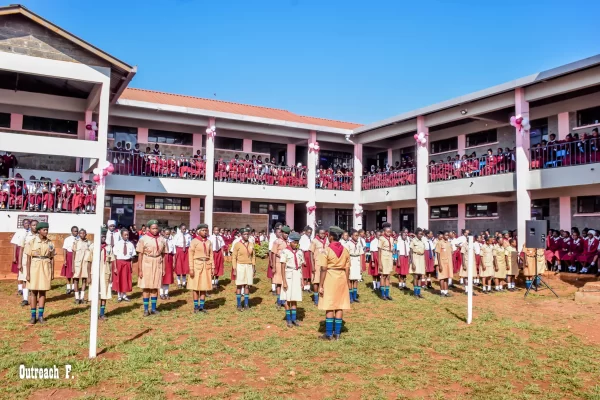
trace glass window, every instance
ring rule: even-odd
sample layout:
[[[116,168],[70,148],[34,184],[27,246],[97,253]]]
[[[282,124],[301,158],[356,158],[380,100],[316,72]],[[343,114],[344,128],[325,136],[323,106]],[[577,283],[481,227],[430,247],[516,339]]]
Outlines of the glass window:
[[[318,155],[319,155],[319,165],[321,165],[325,168],[331,168],[336,169],[338,168],[353,169],[353,163],[354,159],[353,154],[344,152],[326,151],[320,151]]]
[[[191,199],[187,198],[174,198],[162,197],[146,196],[145,205],[145,209],[165,210],[176,211],[189,211],[191,208]]]
[[[214,145],[216,149],[230,150],[243,151],[243,139],[232,138],[216,136],[215,138]]]
[[[161,130],[149,129],[148,134],[148,143],[171,144],[192,146],[193,142],[193,135],[188,133],[174,132]]]
[[[531,220],[544,220],[549,218],[550,201],[551,200],[547,199],[532,200],[531,213]]]
[[[215,199],[213,206],[213,212],[241,213],[242,209],[242,202],[234,200],[221,200]]]
[[[347,231],[351,228],[353,220],[352,209],[335,209],[335,222],[337,226]]]
[[[577,197],[577,207],[578,213],[586,214],[589,213],[600,213],[600,196],[586,196],[582,197]]]
[[[478,203],[466,204],[466,217],[498,217],[497,203],[492,202],[490,203]]]
[[[430,219],[454,218],[458,218],[458,205],[446,205],[444,206],[436,206],[430,208]]]
[[[23,130],[30,130],[47,132],[68,134],[77,135],[78,123],[77,121],[58,119],[24,115],[23,118]]]
[[[497,129],[492,129],[494,130],[490,130],[468,134],[466,136],[466,147],[473,147],[490,143],[494,143],[497,142]]]
[[[268,214],[269,210],[269,205],[266,203],[251,202],[251,213],[256,214]]]
[[[9,113],[0,113],[0,127],[6,128],[10,128],[11,116],[11,114]]]
[[[431,143],[431,153],[433,154],[457,150],[458,148],[458,137],[448,138],[450,139],[439,140]]]
[[[548,121],[547,117],[542,119],[534,120],[530,122],[531,126],[530,135],[530,146],[532,147],[542,142],[542,140],[548,140]]]
[[[594,124],[598,124],[600,121],[600,106],[591,108],[577,111],[577,126],[582,126]]]
[[[129,142],[130,146],[132,150],[137,142],[137,136],[138,130],[134,127],[125,127],[121,126],[109,125],[107,133],[108,139],[113,139],[115,148],[118,142],[121,142],[123,148],[126,148]]]

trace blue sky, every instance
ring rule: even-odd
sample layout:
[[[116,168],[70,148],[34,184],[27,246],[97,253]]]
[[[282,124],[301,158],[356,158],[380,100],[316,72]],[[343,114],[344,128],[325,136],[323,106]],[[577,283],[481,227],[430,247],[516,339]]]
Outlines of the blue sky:
[[[600,53],[599,21],[589,16],[600,16],[600,1],[447,1],[305,0],[198,0],[140,1],[22,0],[26,7],[126,62],[138,66],[138,73],[130,86],[290,110],[300,114],[363,123],[368,123]]]

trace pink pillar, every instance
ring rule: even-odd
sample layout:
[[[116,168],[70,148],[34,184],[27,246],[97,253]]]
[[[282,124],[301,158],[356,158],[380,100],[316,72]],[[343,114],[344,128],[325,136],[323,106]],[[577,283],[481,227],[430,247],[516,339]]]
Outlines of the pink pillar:
[[[287,144],[286,159],[286,163],[289,167],[296,164],[296,145],[294,144]]]
[[[387,163],[389,166],[393,166],[393,149],[389,148],[388,147],[387,154]]]
[[[572,226],[571,217],[572,219],[571,208],[571,197],[559,197],[559,222],[560,226],[558,228],[566,230],[570,232]]]
[[[253,140],[244,138],[243,141],[243,152],[247,153],[251,153],[252,151],[252,141]]]
[[[193,154],[196,155],[198,150],[202,151],[202,143],[203,135],[200,133],[194,133],[193,136]]]
[[[516,141],[516,175],[518,178],[516,183],[518,234],[519,246],[523,245],[526,234],[526,221],[531,219],[531,198],[528,189],[527,191],[529,174],[529,159],[530,137],[529,132],[522,131],[520,132],[515,129]],[[525,93],[523,88],[517,88],[515,91],[515,115],[519,115],[529,118],[529,104],[525,99]]]
[[[464,153],[465,155],[466,141],[466,135],[463,134],[458,136],[458,145],[457,150],[458,154],[462,156]]]
[[[136,222],[136,218],[137,210],[141,210],[145,209],[145,195],[143,194],[136,194],[134,198],[134,223]],[[141,227],[141,223],[138,227],[139,228]],[[145,224],[145,221],[141,222]]]
[[[423,146],[417,146],[416,159],[417,164],[416,166],[417,184],[416,191],[417,196],[416,219],[416,226],[426,230],[429,225],[429,209],[427,197],[428,173],[427,167],[429,160],[429,141]],[[425,116],[417,116],[417,133],[428,133],[428,128],[425,124]]]
[[[459,203],[458,206],[458,225],[457,223],[458,234],[462,230],[466,228],[466,204],[464,203]]]
[[[23,128],[23,115],[21,114],[17,114],[13,113],[11,114],[10,125],[10,129],[13,130],[22,130]]]
[[[286,223],[290,228],[294,228],[294,203],[286,203]]]
[[[564,140],[569,132],[570,129],[569,124],[569,114],[568,112],[558,113],[558,140]]]
[[[200,225],[201,219],[201,213],[200,208],[201,202],[199,197],[193,197],[192,199],[191,197],[190,208],[190,218],[189,227],[192,228],[196,228],[199,223]]]
[[[86,121],[78,121],[77,132],[77,136],[79,140],[85,140],[86,138],[85,136],[86,130],[85,131]]]
[[[242,213],[245,214],[250,214],[251,204],[252,203],[248,200],[242,200]]]
[[[307,156],[307,166],[308,170],[307,183],[309,192],[308,200],[306,204],[308,206],[316,206],[316,179],[315,168],[318,168],[318,159],[315,153],[310,151],[310,148],[307,148],[308,153]],[[309,213],[307,207],[307,218],[306,216],[307,225],[315,228],[316,222],[316,212]],[[317,142],[317,135],[316,131],[309,131],[309,137],[308,144]]]
[[[148,128],[144,128],[138,127],[137,139],[137,143],[144,144],[150,143],[148,141]]]
[[[392,218],[392,206],[387,205],[389,206],[386,207],[386,222],[387,222],[391,224]]]
[[[355,212],[360,209],[361,198],[362,180],[363,168],[362,164],[363,156],[363,144],[354,144],[354,173],[353,178],[354,182],[354,199],[353,222],[353,227],[358,230],[363,228],[363,223],[362,214]]]

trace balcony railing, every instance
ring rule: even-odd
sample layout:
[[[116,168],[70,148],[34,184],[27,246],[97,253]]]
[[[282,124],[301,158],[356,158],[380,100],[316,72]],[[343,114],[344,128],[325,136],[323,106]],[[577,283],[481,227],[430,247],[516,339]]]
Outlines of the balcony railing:
[[[337,175],[333,173],[319,173],[316,178],[316,189],[332,190],[353,191],[353,177],[350,171],[345,175]]]
[[[146,176],[167,178],[204,180],[206,173],[206,165],[205,161],[199,158],[166,156],[159,156],[152,154],[135,153],[131,151],[120,151],[108,150],[108,159],[114,164],[114,175]]]
[[[409,185],[413,185],[416,184],[416,168],[406,168],[406,169],[370,174],[362,177],[362,190],[367,190],[385,188]]]
[[[41,180],[28,180],[17,178],[0,179],[0,211],[37,211],[53,213],[57,212],[72,213],[95,213],[96,205],[96,185],[89,182],[71,182],[63,183],[59,181]]]
[[[303,166],[279,166],[271,164],[259,164],[248,161],[232,161],[228,163],[220,161],[215,163],[215,181],[221,182],[253,184],[273,186],[298,187],[307,187],[307,169]]]
[[[566,142],[550,145],[537,147],[530,149],[530,169],[543,169],[570,166],[590,164],[600,162],[600,137],[596,138],[592,138],[574,142]]]
[[[506,173],[514,172],[516,165],[512,154],[506,154],[504,155],[494,155],[488,156],[434,164],[428,165],[429,182],[435,182],[476,177],[496,175]]]

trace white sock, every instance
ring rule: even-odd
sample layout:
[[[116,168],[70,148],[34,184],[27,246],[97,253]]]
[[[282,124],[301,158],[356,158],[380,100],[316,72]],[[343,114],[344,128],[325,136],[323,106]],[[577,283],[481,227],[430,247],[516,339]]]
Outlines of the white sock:
[[[183,284],[186,285],[187,283],[187,275],[184,275],[183,278]]]
[[[23,290],[23,285],[22,284],[18,284],[18,289],[19,291]]]
[[[26,300],[27,302],[28,298],[29,290],[26,288],[24,288],[23,291],[23,300]]]
[[[164,291],[162,285],[159,289],[159,294],[161,297],[164,293]]]
[[[465,279],[461,278],[460,277],[459,284],[463,284],[464,282],[464,280]]]
[[[75,291],[75,299],[78,300],[79,300],[79,292],[77,291]]]
[[[272,291],[274,292],[276,289],[276,284],[272,284]]]
[[[83,300],[84,300],[85,296],[85,292],[82,290],[80,290],[80,299]]]
[[[488,289],[486,290],[491,291],[491,285],[488,285],[487,287]]]
[[[181,280],[179,276],[177,276],[177,282],[179,286],[181,284]]]

